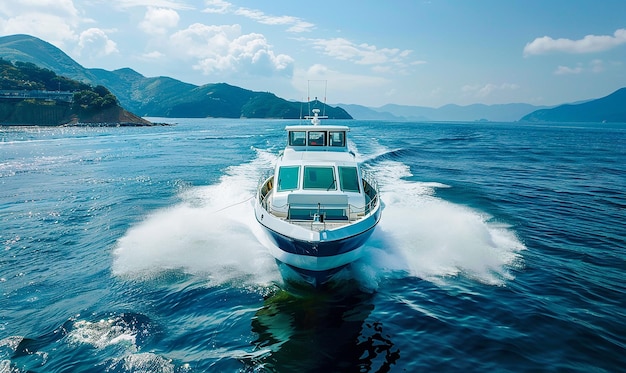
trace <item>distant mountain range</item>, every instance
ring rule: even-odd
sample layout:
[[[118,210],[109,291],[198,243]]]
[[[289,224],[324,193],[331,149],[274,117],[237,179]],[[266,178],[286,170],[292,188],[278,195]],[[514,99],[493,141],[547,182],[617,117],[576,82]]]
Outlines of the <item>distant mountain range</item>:
[[[148,78],[129,68],[125,68],[112,71],[85,68],[54,46],[38,38],[26,35],[0,36],[0,57],[10,61],[30,62],[64,76],[94,85],[104,85],[116,96],[123,107],[132,112],[142,116],[165,117],[299,118],[306,104],[282,99],[269,92],[255,92],[223,83],[210,84],[198,86],[167,77],[154,77]],[[433,121],[498,121],[502,122],[519,121],[588,122],[626,122],[626,87],[605,97],[580,103],[560,105],[556,107],[536,106],[522,103],[495,105],[476,104],[467,106],[447,105],[437,108],[413,106],[390,105],[374,108],[349,104],[340,104],[336,107],[325,105],[325,112],[330,118],[341,119]],[[316,102],[320,108],[326,104]]]
[[[350,113],[355,119],[370,120],[430,121],[484,121],[507,122],[519,121],[526,122],[617,122],[626,123],[626,88],[622,88],[607,96],[602,98],[571,104],[566,104],[554,107],[536,106],[521,103],[515,104],[486,105],[478,104],[463,106],[451,104],[436,108],[414,106],[388,105],[377,108],[372,108],[358,105],[344,104],[337,105]]]
[[[85,68],[79,64],[58,48],[38,38],[26,35],[0,36],[0,57],[10,61],[30,62],[63,76],[94,85],[106,86],[118,99],[123,107],[132,112],[142,116],[163,117],[173,117],[278,118],[299,118],[305,104],[280,98],[269,92],[255,92],[224,83],[210,84],[198,86],[167,77],[156,77],[148,78],[129,68],[112,71]],[[342,119],[353,119],[344,109],[329,106],[319,102],[314,102],[329,118]]]
[[[462,106],[451,104],[437,108],[414,106],[407,106],[390,104],[376,108],[372,108],[358,105],[340,104],[338,106],[343,108],[351,114],[355,119],[372,120],[431,121],[487,121],[508,122],[517,121],[523,116],[540,109],[546,109],[546,106],[535,106],[528,104],[517,103],[519,104],[509,104],[493,105],[475,104],[466,106]]]
[[[622,88],[607,96],[594,100],[578,104],[567,104],[546,110],[538,110],[524,116],[520,121],[543,122],[615,122],[626,123],[626,88]]]

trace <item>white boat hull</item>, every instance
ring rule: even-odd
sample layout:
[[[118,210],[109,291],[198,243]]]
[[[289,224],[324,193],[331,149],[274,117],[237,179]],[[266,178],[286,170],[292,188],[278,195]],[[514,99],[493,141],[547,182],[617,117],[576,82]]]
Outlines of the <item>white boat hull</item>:
[[[274,245],[269,248],[270,254],[274,256],[279,263],[289,266],[309,282],[313,279],[316,285],[327,281],[340,270],[361,257],[363,253],[363,245],[372,234],[380,218],[380,206],[376,206],[368,215],[352,223],[346,224],[334,229],[324,229],[324,223],[309,222],[312,229],[305,228],[302,224],[295,224],[275,216],[264,209],[257,199],[255,206],[255,213],[257,221],[263,226],[268,236]]]

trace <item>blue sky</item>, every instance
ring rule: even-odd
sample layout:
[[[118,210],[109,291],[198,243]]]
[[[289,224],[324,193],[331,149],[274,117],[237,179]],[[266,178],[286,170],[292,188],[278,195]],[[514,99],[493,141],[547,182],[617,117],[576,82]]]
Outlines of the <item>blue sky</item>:
[[[605,96],[626,85],[626,1],[622,0],[400,0],[390,1],[346,0],[302,2],[290,0],[0,0],[0,35],[24,33],[39,37],[57,46],[85,67],[113,69],[129,67],[146,76],[167,76],[198,85],[223,82],[258,91],[270,91],[285,99],[306,100],[308,80],[328,81],[327,101],[376,107],[389,103],[436,107],[451,103],[465,105],[476,103],[497,104],[522,102],[537,105],[553,105]],[[312,94],[323,95],[314,83]]]

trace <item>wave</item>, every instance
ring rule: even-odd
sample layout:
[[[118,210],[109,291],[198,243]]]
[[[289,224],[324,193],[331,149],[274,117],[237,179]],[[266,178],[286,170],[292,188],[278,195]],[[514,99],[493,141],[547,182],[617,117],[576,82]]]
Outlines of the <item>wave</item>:
[[[363,163],[367,165],[370,164],[375,164],[380,162],[389,161],[398,161],[404,159],[413,157],[416,155],[416,151],[412,149],[402,148],[387,150],[380,150],[378,153],[363,160]]]
[[[475,132],[469,132],[465,133],[461,133],[454,136],[442,137],[434,140],[437,142],[447,143],[448,142],[461,142],[477,140],[483,138],[484,136],[483,134]]]
[[[76,352],[87,349],[97,350],[92,356],[101,359],[97,364],[107,371],[170,372],[174,372],[175,366],[171,359],[162,356],[154,352],[142,352],[159,333],[159,329],[151,319],[143,314],[132,313],[107,313],[100,318],[93,314],[92,319],[81,319],[79,315],[71,318],[53,331],[44,335],[33,338],[13,336],[0,340],[0,372],[23,372],[18,366],[45,366],[47,371],[67,371],[67,361],[71,359],[74,364],[87,364],[88,358],[82,357],[78,358]],[[188,368],[185,363],[182,368]]]

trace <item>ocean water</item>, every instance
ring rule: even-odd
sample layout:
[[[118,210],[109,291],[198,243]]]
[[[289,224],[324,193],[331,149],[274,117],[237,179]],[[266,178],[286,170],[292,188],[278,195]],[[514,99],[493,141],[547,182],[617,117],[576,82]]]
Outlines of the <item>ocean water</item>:
[[[351,121],[351,147],[380,183],[385,206],[381,222],[367,245],[367,253],[336,287],[322,292],[283,282],[274,261],[263,244],[251,208],[256,185],[284,145],[284,120],[164,119],[177,125],[151,128],[70,128],[0,127],[0,372],[303,372],[548,371],[613,372],[626,370],[626,124],[415,123]]]

